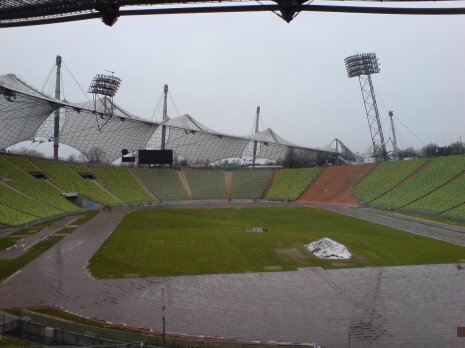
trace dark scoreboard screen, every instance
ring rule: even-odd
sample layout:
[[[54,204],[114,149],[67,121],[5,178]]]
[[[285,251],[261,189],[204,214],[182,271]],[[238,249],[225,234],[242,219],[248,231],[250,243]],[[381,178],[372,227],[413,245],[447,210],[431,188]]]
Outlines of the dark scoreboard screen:
[[[139,164],[168,164],[172,165],[173,161],[173,151],[171,150],[139,150]]]

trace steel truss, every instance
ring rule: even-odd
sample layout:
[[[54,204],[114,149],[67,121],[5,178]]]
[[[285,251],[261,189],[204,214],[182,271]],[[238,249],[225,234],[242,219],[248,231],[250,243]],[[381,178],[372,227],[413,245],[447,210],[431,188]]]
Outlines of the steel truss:
[[[373,157],[386,160],[388,159],[383,133],[376,100],[375,94],[372,82],[371,75],[369,74],[367,75],[360,75],[358,76],[363,99],[370,132],[372,140],[373,152]]]

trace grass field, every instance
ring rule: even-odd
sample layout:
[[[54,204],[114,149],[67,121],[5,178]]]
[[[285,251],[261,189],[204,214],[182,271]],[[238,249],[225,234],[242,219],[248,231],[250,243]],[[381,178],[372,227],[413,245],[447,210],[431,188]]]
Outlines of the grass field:
[[[255,208],[142,210],[128,214],[91,260],[89,267],[92,274],[99,278],[117,278],[147,276],[157,276],[294,270],[300,267],[320,266],[327,268],[446,263],[457,262],[465,258],[465,248],[326,211],[304,207],[259,207]],[[350,261],[327,261],[316,258],[307,252],[303,245],[325,236],[329,237],[347,246],[354,256]],[[268,231],[261,233],[246,232],[253,227],[264,227]]]

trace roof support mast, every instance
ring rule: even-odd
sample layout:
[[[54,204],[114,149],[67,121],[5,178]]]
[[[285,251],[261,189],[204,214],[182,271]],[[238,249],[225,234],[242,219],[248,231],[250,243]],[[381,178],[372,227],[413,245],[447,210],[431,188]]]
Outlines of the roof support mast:
[[[258,133],[259,127],[259,126],[260,106],[257,106],[256,116],[255,125],[255,134]],[[256,158],[257,146],[257,141],[254,141],[253,150],[252,166],[255,167]]]
[[[163,122],[165,122],[168,120],[167,109],[167,102],[168,90],[168,86],[166,83],[164,86],[164,93],[163,112]],[[163,124],[162,129],[161,146],[161,150],[163,150],[165,149],[166,139],[166,126],[164,125]]]
[[[393,158],[397,159],[398,157],[398,150],[396,134],[394,125],[393,116],[393,112],[391,111],[389,111],[390,122],[391,124],[392,137],[393,151]]]
[[[54,123],[54,134],[53,139],[54,143],[53,145],[54,159],[58,161],[59,153],[59,138],[60,116],[60,108],[55,110]],[[58,55],[56,58],[56,72],[55,95],[55,99],[60,100],[61,94],[61,69],[62,57]]]

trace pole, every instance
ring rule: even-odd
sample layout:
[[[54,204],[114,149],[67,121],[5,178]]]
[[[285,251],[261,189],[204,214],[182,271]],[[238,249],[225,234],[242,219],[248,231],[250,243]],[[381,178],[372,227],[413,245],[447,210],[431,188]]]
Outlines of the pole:
[[[164,94],[163,113],[163,122],[165,122],[168,120],[167,109],[167,102],[168,90],[168,86],[166,83],[164,86]],[[165,150],[166,138],[166,127],[164,124],[162,127],[162,128],[161,150]]]
[[[393,156],[396,160],[398,156],[398,151],[396,134],[394,125],[393,116],[393,112],[391,111],[389,111],[390,122],[391,124],[391,128],[393,139]]]
[[[337,138],[335,139],[336,145],[336,164],[338,167],[339,163],[339,139]]]
[[[255,125],[255,134],[258,133],[259,125],[260,106],[257,106],[256,116]],[[257,145],[257,141],[254,141],[253,149],[253,153],[252,166],[255,167],[256,157]]]
[[[58,161],[59,151],[59,137],[60,115],[60,108],[55,110],[54,123],[54,134],[53,139],[54,143],[53,148],[54,146],[54,159]],[[61,68],[62,58],[58,55],[56,58],[56,72],[55,95],[55,99],[60,100],[61,92],[60,88],[61,84]]]
[[[162,346],[165,347],[165,336],[166,332],[165,327],[165,289],[163,285],[161,288],[162,293],[161,291],[162,312]]]

